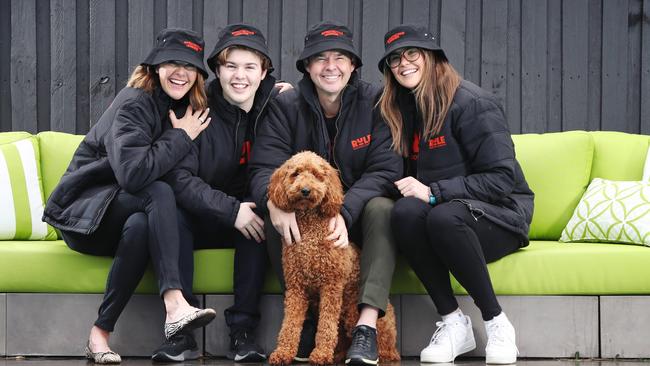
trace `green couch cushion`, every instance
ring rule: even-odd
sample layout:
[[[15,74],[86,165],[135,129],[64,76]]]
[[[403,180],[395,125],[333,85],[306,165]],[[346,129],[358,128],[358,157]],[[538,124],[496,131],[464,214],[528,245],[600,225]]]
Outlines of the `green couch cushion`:
[[[581,131],[558,133],[513,135],[515,145],[516,155],[531,189],[535,194],[535,202],[534,213],[529,235],[532,240],[557,240],[573,212],[590,181],[590,175],[594,146],[593,140],[589,133]]]
[[[67,168],[71,160],[73,155],[84,136],[58,132],[48,131],[37,134],[41,153],[41,165],[45,198],[47,200]]]
[[[44,206],[38,144],[35,137],[28,134],[25,138],[15,141],[0,144],[0,203],[3,207],[0,216],[0,240],[56,240],[56,234],[53,228],[41,220]]]
[[[598,178],[621,181],[639,181],[642,177],[644,164],[650,141],[650,137],[646,135],[640,135],[606,131],[590,132],[593,138],[595,146],[594,159],[591,175],[591,179]]]
[[[615,244],[573,243],[563,243],[552,241],[531,241],[529,246],[488,265],[495,292],[499,295],[619,295],[650,294],[650,251],[647,247]],[[392,293],[426,294],[424,287],[420,284],[412,270],[400,264],[395,274]],[[452,286],[456,294],[466,294],[465,290],[452,278]]]
[[[650,252],[647,247],[612,244],[566,243],[539,241],[532,241],[528,247],[488,265],[496,293],[500,295],[552,295],[645,294],[650,293]],[[83,255],[70,250],[62,241],[38,242],[0,241],[0,292],[85,293],[103,293],[112,258]],[[232,293],[233,249],[210,249],[195,251],[195,268],[194,289],[196,293]],[[425,290],[415,275],[402,258],[399,258],[391,292],[395,294],[426,294]],[[136,293],[158,293],[154,275],[149,268]],[[265,293],[279,293],[279,288],[276,278],[268,271],[265,288]],[[465,294],[465,290],[452,279],[453,288],[457,294]]]
[[[30,133],[22,131],[15,131],[13,132],[4,132],[0,133],[0,144],[3,144],[12,142],[24,139],[29,137],[32,136]]]

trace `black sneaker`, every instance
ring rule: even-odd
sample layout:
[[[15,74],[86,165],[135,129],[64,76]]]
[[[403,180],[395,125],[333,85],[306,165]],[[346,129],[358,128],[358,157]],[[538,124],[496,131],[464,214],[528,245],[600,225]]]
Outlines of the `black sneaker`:
[[[312,351],[315,347],[316,328],[315,320],[308,316],[303,323],[303,327],[301,332],[300,339],[296,356],[294,357],[294,361],[299,362],[309,362],[309,357]]]
[[[352,365],[378,365],[377,338],[377,334],[376,329],[364,325],[360,325],[355,327],[352,333],[352,342],[347,354],[345,363]]]
[[[153,353],[152,358],[153,361],[162,362],[179,362],[198,359],[201,355],[194,337],[190,334],[184,333],[179,333],[167,340]]]
[[[263,349],[255,343],[255,337],[252,332],[242,329],[238,329],[231,331],[230,350],[226,357],[239,363],[256,363],[266,361],[266,356]]]

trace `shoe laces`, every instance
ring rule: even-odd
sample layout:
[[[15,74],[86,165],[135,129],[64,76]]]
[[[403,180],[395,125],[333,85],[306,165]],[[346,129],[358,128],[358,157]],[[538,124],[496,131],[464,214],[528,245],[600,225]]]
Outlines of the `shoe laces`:
[[[443,321],[437,321],[436,324],[437,328],[431,337],[430,344],[434,344],[437,345],[442,344],[446,340],[453,344],[453,341],[451,337],[451,333],[450,324]]]
[[[245,344],[254,343],[254,337],[252,334],[245,330],[235,330],[232,335],[233,342],[233,346],[237,346]]]
[[[487,347],[493,346],[498,347],[506,347],[513,346],[519,355],[519,352],[514,340],[510,336],[507,328],[505,325],[498,322],[494,322],[487,325],[486,329],[488,337],[487,343]]]
[[[362,328],[356,328],[353,332],[352,344],[350,348],[360,348],[366,350],[371,348],[371,344],[372,338],[370,332]]]

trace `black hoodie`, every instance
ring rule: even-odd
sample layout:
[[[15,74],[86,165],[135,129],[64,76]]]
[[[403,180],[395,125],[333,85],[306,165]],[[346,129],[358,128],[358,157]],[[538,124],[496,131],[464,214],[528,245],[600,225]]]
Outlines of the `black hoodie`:
[[[333,148],[329,149],[330,141],[324,116],[313,84],[308,74],[304,76],[297,88],[281,94],[270,103],[268,114],[259,126],[251,161],[251,192],[259,210],[267,211],[267,193],[270,177],[274,170],[296,153],[305,150],[313,151],[337,166],[346,192],[341,213],[349,228],[356,222],[368,201],[374,197],[386,195],[389,188],[402,174],[402,162],[400,157],[392,151],[390,130],[374,107],[377,101],[380,89],[358,79],[357,73],[353,72],[348,84],[342,92],[341,108],[336,121],[336,134]]]
[[[248,184],[247,166],[250,147],[253,144],[258,123],[264,117],[271,99],[277,94],[274,77],[267,75],[262,81],[255,95],[253,106],[248,113],[229,103],[223,98],[223,92],[218,79],[213,80],[207,87],[211,121],[209,126],[198,136],[191,151],[179,165],[164,178],[174,190],[178,205],[192,214],[215,219],[225,226],[233,226],[239,210],[240,202],[247,198]]]

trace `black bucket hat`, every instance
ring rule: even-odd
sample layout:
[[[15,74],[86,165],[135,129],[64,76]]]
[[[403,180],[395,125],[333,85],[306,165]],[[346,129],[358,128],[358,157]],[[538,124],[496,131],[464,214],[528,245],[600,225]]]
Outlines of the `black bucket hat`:
[[[426,27],[409,24],[402,24],[388,31],[384,37],[384,43],[385,51],[378,63],[378,67],[380,72],[384,71],[386,57],[396,50],[401,48],[410,47],[414,47],[431,50],[435,52],[446,60],[448,60],[443,50],[439,45],[438,40]]]
[[[357,69],[362,66],[362,62],[353,42],[352,33],[348,27],[340,23],[332,21],[324,21],[312,26],[305,37],[304,48],[295,64],[297,68],[302,74],[306,73],[304,66],[304,61],[312,56],[328,50],[343,50],[350,54],[355,58],[354,63]]]
[[[209,56],[207,62],[210,69],[216,74],[217,60],[217,55],[226,48],[232,46],[243,46],[257,51],[261,53],[268,59],[271,64],[268,73],[273,71],[272,63],[265,37],[259,29],[249,25],[241,23],[235,23],[227,26],[220,31],[218,36],[218,40],[213,50]]]
[[[204,53],[204,41],[196,32],[184,29],[171,29],[164,29],[158,33],[154,47],[149,54],[141,64],[146,65],[155,66],[168,61],[179,61],[184,62],[196,67],[198,71],[202,74],[204,78],[207,78],[208,74],[203,61]]]

